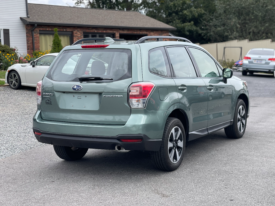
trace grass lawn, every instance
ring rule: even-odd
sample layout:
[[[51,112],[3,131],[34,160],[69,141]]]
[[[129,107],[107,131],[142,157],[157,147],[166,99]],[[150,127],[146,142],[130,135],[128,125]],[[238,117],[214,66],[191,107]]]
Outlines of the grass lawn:
[[[0,80],[0,86],[5,84],[5,82]]]
[[[5,75],[6,71],[4,71],[0,70],[0,79],[5,79]]]

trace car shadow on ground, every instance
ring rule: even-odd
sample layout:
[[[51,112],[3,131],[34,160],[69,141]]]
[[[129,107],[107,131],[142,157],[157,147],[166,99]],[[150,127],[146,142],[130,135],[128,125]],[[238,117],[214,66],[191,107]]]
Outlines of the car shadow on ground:
[[[35,87],[31,87],[21,86],[22,87],[18,90],[31,91],[36,91],[36,88]]]
[[[18,91],[22,90],[23,91],[36,91],[36,87],[32,87],[22,86],[18,89],[13,91]],[[4,87],[8,89],[13,90],[9,85],[5,85]]]
[[[119,153],[114,151],[94,150],[90,150],[82,160],[75,162],[68,162],[60,160],[56,161],[52,164],[48,165],[49,169],[47,172],[51,173],[61,173],[68,176],[72,175],[79,174],[76,176],[80,177],[89,175],[94,176],[103,176],[107,177],[111,179],[118,177],[128,176],[129,174],[134,175],[140,176],[161,175],[166,173],[158,170],[153,167],[150,160],[150,153],[148,152],[131,151],[126,153]],[[227,138],[222,130],[199,139],[189,142],[187,146],[185,156],[183,160],[182,164],[179,169],[174,172],[186,171],[186,170],[204,160],[206,156],[214,150],[220,150],[230,144],[233,140]],[[47,171],[42,171],[45,173]],[[47,174],[52,175],[54,174]]]
[[[259,77],[270,78],[274,78],[274,75],[272,74],[259,73],[255,73],[252,75],[248,74],[245,76],[243,77]]]

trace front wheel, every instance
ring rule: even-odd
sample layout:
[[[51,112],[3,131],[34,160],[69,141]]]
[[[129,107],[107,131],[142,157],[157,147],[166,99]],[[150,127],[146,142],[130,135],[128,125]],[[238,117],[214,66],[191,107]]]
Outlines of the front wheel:
[[[242,75],[244,76],[247,75],[247,71],[242,71]]]
[[[8,82],[11,88],[16,90],[20,88],[21,86],[21,80],[19,74],[15,71],[11,71],[8,75]]]
[[[53,145],[55,152],[56,153],[58,157],[67,161],[73,161],[78,160],[84,157],[88,150],[87,148],[81,148],[69,147],[59,146]]]
[[[186,137],[185,130],[180,120],[176,118],[168,118],[164,131],[163,137],[163,141],[160,150],[157,152],[153,152],[151,155],[152,162],[154,166],[158,169],[166,171],[172,171],[177,169],[180,165],[182,161],[185,150],[186,144]]]
[[[249,72],[250,75],[253,75],[255,73],[253,72]]]
[[[230,126],[225,128],[225,132],[227,137],[229,138],[236,139],[242,138],[245,132],[247,123],[247,111],[245,102],[243,100],[239,99],[236,106],[235,113],[233,121],[233,124]]]

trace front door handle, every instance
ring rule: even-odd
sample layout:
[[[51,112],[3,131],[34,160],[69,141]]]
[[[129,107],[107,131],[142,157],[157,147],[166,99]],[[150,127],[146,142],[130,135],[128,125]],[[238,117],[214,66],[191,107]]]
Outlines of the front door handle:
[[[210,85],[206,88],[210,91],[213,92],[214,90],[214,86],[212,85]]]
[[[186,85],[181,85],[177,88],[180,90],[184,92],[188,91],[187,90],[187,89]]]

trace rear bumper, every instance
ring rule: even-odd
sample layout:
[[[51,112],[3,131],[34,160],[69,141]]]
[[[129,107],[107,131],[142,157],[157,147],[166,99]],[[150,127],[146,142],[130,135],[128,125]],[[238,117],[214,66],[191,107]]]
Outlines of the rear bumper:
[[[34,132],[43,133],[40,135],[34,135],[39,142],[49,144],[61,146],[73,147],[82,148],[105,149],[110,150],[114,150],[116,146],[120,146],[127,150],[131,150],[152,151],[159,151],[162,141],[161,139],[150,139],[145,135],[140,134],[136,135],[119,135],[115,137],[110,137],[84,136],[76,136],[60,134],[53,134],[45,133],[36,129],[33,129]],[[121,139],[140,139],[142,142],[122,142]]]
[[[269,65],[253,64],[245,64],[244,62],[243,67],[243,71],[247,71],[262,72],[273,73],[275,70],[275,65]]]

